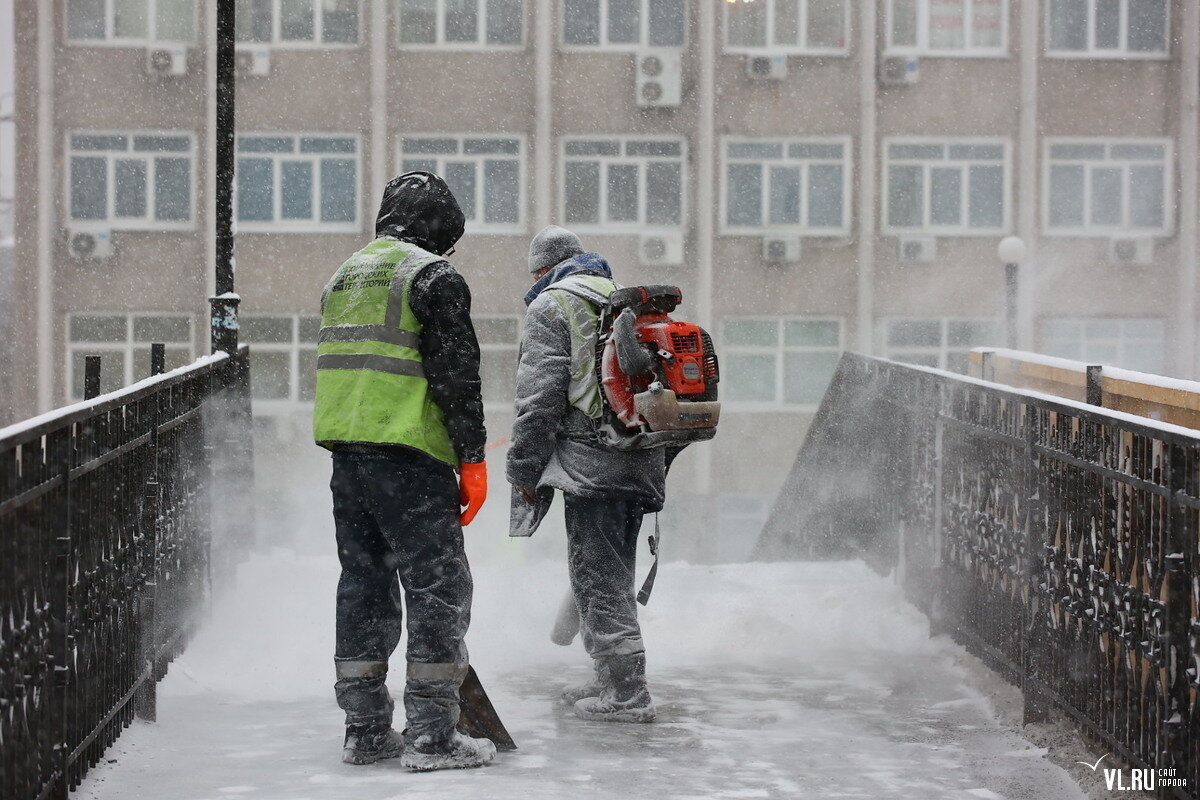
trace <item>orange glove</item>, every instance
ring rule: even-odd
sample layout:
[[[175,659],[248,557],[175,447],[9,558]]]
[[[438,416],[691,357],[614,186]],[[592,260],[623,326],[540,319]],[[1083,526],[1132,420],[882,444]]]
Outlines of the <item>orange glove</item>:
[[[461,525],[465,527],[472,521],[486,500],[487,494],[487,472],[486,461],[466,462],[460,464],[460,476],[459,480],[460,496],[460,504],[466,507],[461,513],[460,518]]]

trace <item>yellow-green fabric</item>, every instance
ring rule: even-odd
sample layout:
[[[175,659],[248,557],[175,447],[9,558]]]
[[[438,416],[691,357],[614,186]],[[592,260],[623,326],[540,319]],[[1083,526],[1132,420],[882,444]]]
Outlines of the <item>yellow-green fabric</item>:
[[[421,325],[408,303],[412,280],[422,267],[441,259],[413,244],[382,236],[349,258],[337,271],[326,286],[322,297],[322,324],[318,341],[317,380],[314,410],[314,440],[324,447],[345,443],[398,445],[416,449],[450,465],[458,463],[441,411],[430,395],[419,348]]]
[[[568,390],[568,402],[591,419],[598,419],[602,415],[603,405],[596,367],[596,339],[601,309],[617,287],[611,279],[591,274],[575,274],[546,289],[560,306],[568,323],[572,351],[570,384]]]

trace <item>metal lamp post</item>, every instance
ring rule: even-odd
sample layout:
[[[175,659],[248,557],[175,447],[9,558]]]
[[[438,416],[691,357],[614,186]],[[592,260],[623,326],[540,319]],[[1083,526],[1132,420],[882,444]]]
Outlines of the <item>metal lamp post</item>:
[[[235,155],[235,0],[216,0],[216,153],[215,160],[216,184],[214,188],[215,200],[215,292],[211,300],[211,344],[213,352],[222,351],[233,354],[238,348],[238,304],[240,299],[234,292],[233,229],[233,184]]]
[[[1023,240],[1016,236],[1008,236],[1001,240],[997,249],[998,256],[1005,266],[1005,346],[1010,349],[1016,349],[1018,345],[1017,319],[1018,285],[1019,268],[1026,255],[1026,247]]]

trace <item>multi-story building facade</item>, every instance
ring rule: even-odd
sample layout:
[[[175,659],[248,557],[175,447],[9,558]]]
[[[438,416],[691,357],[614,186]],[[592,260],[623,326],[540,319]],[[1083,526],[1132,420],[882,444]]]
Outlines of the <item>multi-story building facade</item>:
[[[675,548],[696,559],[742,556],[793,458],[841,350],[854,349],[959,370],[969,347],[1003,342],[1004,269],[995,251],[1001,236],[1020,235],[1029,251],[1020,273],[1017,338],[1024,348],[1192,377],[1196,374],[1197,117],[1200,10],[1181,0],[308,0],[245,0],[238,5],[237,285],[244,300],[242,337],[255,346],[255,392],[278,441],[305,441],[320,288],[331,270],[371,235],[374,206],[388,177],[407,168],[431,169],[447,177],[468,215],[468,232],[453,259],[473,285],[492,436],[508,428],[528,240],[545,223],[566,224],[611,261],[623,283],[677,282],[685,292],[683,315],[711,328],[722,356],[725,415],[718,439],[681,459],[672,477],[673,517],[706,521],[704,534]],[[16,290],[20,347],[16,403],[26,413],[80,396],[82,355],[103,352],[107,387],[144,375],[146,342],[166,341],[170,360],[181,363],[206,349],[205,314],[212,250],[214,9],[210,0],[17,0],[19,163]]]

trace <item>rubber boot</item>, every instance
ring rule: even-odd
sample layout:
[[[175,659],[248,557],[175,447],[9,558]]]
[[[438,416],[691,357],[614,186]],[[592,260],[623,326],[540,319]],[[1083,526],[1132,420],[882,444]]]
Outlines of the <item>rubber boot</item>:
[[[386,724],[348,725],[346,730],[342,760],[345,764],[364,765],[401,755],[403,748],[403,736]]]
[[[604,659],[609,681],[598,697],[580,699],[574,706],[575,715],[583,719],[632,723],[652,723],[657,714],[647,687],[645,675],[645,653],[610,657]]]
[[[581,699],[597,697],[601,695],[608,682],[606,664],[604,660],[597,659],[593,661],[594,673],[592,679],[586,683],[566,687],[561,691],[560,700],[564,705],[573,706]]]
[[[434,741],[425,736],[419,737],[405,748],[401,761],[402,766],[411,770],[421,772],[448,769],[463,769],[483,766],[491,761],[496,753],[495,745],[487,738],[473,738],[454,731],[449,739]]]

